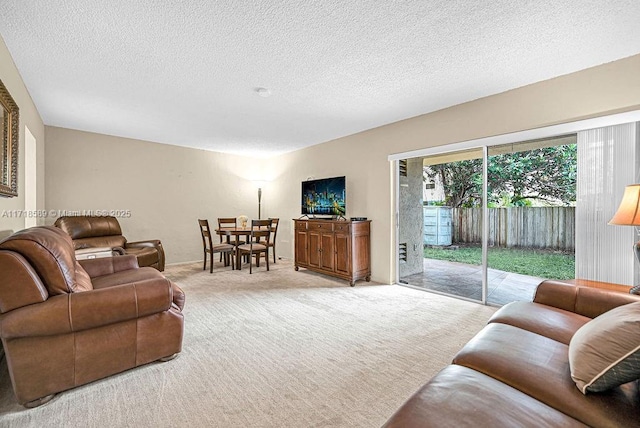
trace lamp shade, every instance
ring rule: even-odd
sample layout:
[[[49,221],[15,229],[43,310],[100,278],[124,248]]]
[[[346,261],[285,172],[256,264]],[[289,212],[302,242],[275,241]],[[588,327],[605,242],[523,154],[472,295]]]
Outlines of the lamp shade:
[[[613,217],[608,223],[612,225],[634,225],[632,226],[640,225],[640,184],[634,184],[626,187],[624,193],[622,200],[617,211]]]

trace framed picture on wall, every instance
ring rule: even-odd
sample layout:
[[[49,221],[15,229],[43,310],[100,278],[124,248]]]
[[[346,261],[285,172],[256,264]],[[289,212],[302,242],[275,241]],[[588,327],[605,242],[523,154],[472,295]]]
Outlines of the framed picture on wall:
[[[9,93],[2,81],[0,79],[0,196],[9,197],[13,197],[18,195],[17,183],[18,169],[19,124],[19,110],[17,105]]]

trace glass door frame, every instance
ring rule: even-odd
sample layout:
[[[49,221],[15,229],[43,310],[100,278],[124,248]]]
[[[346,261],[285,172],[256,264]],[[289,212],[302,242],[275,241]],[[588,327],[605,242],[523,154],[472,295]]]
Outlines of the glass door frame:
[[[488,296],[488,247],[489,225],[488,221],[489,215],[487,199],[488,191],[488,148],[486,145],[482,147],[483,161],[482,175],[483,179],[482,192],[482,296],[481,300],[482,304],[486,305]]]

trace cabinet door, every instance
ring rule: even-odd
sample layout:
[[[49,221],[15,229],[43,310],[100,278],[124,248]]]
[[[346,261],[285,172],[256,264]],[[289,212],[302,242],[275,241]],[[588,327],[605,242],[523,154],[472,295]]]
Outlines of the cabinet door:
[[[335,270],[340,273],[347,274],[351,274],[351,236],[347,234],[342,234],[336,233],[335,238]]]
[[[320,252],[321,256],[321,267],[327,270],[334,271],[335,252],[334,245],[334,233],[321,233],[321,248]]]
[[[354,256],[352,259],[352,272],[365,272],[370,275],[370,238],[369,234],[361,234],[353,236],[353,242],[352,247],[354,252]]]
[[[321,238],[320,240],[321,235],[319,232],[313,231],[308,231],[308,262],[309,266],[317,267],[321,267]]]
[[[306,231],[296,231],[295,248],[295,263],[298,265],[308,265],[309,261],[309,251],[307,233]]]

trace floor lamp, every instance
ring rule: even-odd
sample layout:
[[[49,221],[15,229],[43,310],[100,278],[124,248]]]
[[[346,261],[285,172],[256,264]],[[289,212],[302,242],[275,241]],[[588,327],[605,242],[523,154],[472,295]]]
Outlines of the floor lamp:
[[[609,224],[614,225],[640,226],[640,184],[634,184],[632,185],[626,186],[622,200],[617,211],[609,222]],[[636,260],[640,263],[640,241],[635,243],[633,249]],[[640,294],[640,285],[637,285],[631,289],[631,292],[635,294]]]
[[[262,193],[262,189],[267,183],[267,181],[263,180],[252,180],[253,182],[254,188],[257,187],[258,191],[258,219],[261,219],[261,207]]]

